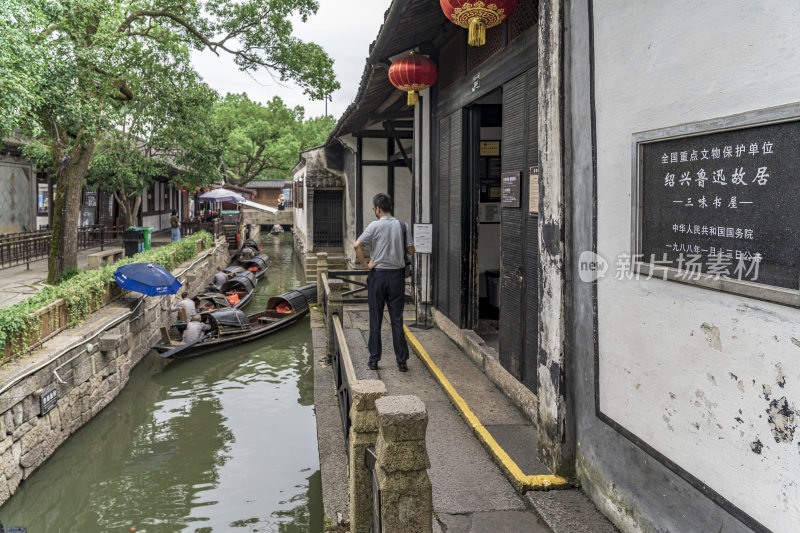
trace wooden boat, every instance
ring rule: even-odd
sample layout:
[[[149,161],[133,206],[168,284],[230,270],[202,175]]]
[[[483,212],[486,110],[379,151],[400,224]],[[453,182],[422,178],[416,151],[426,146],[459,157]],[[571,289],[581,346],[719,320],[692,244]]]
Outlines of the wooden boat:
[[[271,263],[271,259],[265,254],[260,254],[247,261],[241,262],[241,267],[246,270],[254,273],[257,280],[264,276]]]
[[[245,306],[251,299],[255,289],[257,282],[255,275],[251,272],[243,270],[243,271],[233,276],[220,287],[219,292],[226,297],[233,308],[239,309]]]
[[[308,313],[310,303],[316,300],[316,285],[308,285],[269,299],[265,311],[249,316],[237,309],[223,309],[201,314],[203,321],[209,324],[212,329],[204,338],[193,343],[183,344],[177,341],[179,333],[175,325],[169,330],[162,328],[162,341],[153,347],[165,358],[190,358],[258,339],[293,324]]]
[[[253,239],[249,238],[244,241],[242,247],[249,247],[253,249],[259,254],[262,250],[261,245]]]

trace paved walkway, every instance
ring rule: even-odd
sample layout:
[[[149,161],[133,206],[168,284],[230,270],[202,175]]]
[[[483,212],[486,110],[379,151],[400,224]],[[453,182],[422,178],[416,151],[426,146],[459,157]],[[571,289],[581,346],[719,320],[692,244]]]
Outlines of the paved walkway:
[[[428,472],[433,488],[434,532],[462,533],[497,532],[611,533],[616,531],[580,490],[564,490],[541,493],[519,494],[446,394],[439,382],[414,354],[409,361],[409,373],[400,373],[395,363],[387,315],[383,335],[384,354],[376,375],[385,382],[389,395],[415,394],[425,402],[429,418],[426,440],[431,466]],[[438,328],[427,330],[411,330],[430,357],[476,416],[526,475],[550,474],[537,459],[536,429],[531,423],[460,349]],[[316,396],[322,476],[326,513],[333,518],[347,515],[347,476],[343,440],[331,369],[325,362],[325,331],[320,316],[311,318],[314,336]],[[343,323],[356,374],[361,379],[375,379],[376,373],[367,368],[368,313],[365,307],[347,306]]]
[[[25,264],[6,269],[0,270],[0,308],[15,304],[35,294],[44,288],[48,272],[48,263],[47,259],[31,262],[28,268]],[[100,251],[100,247],[78,251],[78,269],[87,270],[87,258],[89,254]],[[157,247],[170,243],[170,231],[154,233],[152,239],[152,247]],[[113,247],[121,247],[122,243],[110,243],[105,245],[104,250]]]

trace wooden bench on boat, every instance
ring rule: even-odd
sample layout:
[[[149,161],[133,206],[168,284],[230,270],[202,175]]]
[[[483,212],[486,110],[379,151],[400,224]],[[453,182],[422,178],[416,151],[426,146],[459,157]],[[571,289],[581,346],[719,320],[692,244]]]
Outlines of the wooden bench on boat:
[[[124,252],[123,248],[110,248],[105,250],[89,254],[87,255],[88,269],[96,269],[102,267],[104,262],[107,264],[112,264],[120,260],[124,257]]]

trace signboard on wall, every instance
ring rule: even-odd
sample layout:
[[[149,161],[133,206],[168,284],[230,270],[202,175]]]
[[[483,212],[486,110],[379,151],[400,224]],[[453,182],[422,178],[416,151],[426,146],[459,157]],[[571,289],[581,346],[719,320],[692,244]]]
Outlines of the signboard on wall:
[[[432,224],[414,224],[414,229],[413,233],[414,243],[416,253],[427,254],[432,254],[432,241],[433,231]]]
[[[501,207],[520,207],[520,197],[521,191],[520,182],[521,172],[507,172],[501,174]]]
[[[484,157],[493,156],[501,156],[501,141],[480,141],[480,156]]]
[[[780,289],[798,290],[800,286],[800,219],[797,215],[800,196],[796,178],[800,164],[800,119],[789,121],[704,132],[688,136],[648,140],[637,145],[638,203],[634,248],[639,255],[639,262],[652,271],[657,267],[671,270],[670,279],[687,282],[710,277],[732,281],[727,288],[736,293],[736,283],[755,283]]]

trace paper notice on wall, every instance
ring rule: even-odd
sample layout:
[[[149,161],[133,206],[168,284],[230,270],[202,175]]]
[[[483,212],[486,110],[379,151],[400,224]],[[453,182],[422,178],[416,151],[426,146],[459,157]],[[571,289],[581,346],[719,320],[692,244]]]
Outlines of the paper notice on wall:
[[[432,224],[414,224],[413,229],[414,246],[415,246],[416,253],[428,254],[432,254],[432,237],[433,233],[432,228]]]
[[[539,166],[531,166],[529,176],[529,213],[532,215],[538,215],[539,211]]]

